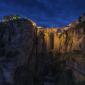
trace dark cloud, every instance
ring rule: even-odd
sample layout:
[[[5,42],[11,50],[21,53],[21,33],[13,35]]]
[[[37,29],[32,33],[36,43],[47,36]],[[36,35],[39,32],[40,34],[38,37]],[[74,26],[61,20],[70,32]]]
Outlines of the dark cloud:
[[[25,16],[29,18],[30,18],[36,22],[37,22],[38,25],[55,26],[62,26],[66,25],[72,21],[78,18],[78,16],[84,12],[85,12],[85,0],[0,0],[0,17],[5,16],[3,15],[18,14],[22,16]]]

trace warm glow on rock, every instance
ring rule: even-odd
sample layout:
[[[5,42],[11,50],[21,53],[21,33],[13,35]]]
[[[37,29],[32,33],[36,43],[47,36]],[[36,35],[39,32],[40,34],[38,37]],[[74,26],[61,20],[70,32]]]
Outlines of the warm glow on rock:
[[[80,47],[79,47],[83,40],[84,39],[80,39],[83,37],[79,38],[77,37],[81,36],[76,32],[74,28],[70,29],[72,28],[68,27],[70,28],[66,27],[61,29],[55,28],[46,28],[48,29],[44,28],[40,28],[40,30],[38,27],[38,35],[41,31],[42,32],[44,33],[44,37],[47,51],[55,50],[53,51],[58,52],[62,52],[60,53],[68,52],[74,50],[80,50]],[[52,32],[54,35],[54,47],[55,48],[51,49],[50,48],[52,44],[51,42],[50,44],[50,38],[51,40],[50,35]]]

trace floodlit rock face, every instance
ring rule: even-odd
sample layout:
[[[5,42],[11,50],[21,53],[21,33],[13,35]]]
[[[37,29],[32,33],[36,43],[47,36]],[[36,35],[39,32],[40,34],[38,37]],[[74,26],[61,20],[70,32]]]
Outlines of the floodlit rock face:
[[[43,32],[41,33],[43,33],[42,37],[43,35],[42,42],[43,40],[46,46],[47,51],[50,51],[63,53],[72,51],[76,50],[85,51],[83,49],[85,48],[84,44],[85,40],[85,36],[84,31],[85,31],[84,22],[80,23],[75,23],[77,24],[73,23],[71,23],[73,24],[68,27],[66,27],[59,29],[55,28],[51,28],[43,29],[45,28],[39,29],[38,33],[38,37],[40,37],[39,33]],[[40,40],[39,38],[39,43],[41,43]],[[40,45],[40,46],[44,47],[42,45],[44,44]]]

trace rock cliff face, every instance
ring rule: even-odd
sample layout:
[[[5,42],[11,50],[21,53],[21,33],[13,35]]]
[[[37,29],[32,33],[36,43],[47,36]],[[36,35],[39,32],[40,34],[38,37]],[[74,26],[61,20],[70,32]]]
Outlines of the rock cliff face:
[[[43,52],[47,54],[48,52],[59,53],[71,52],[76,50],[79,51],[84,51],[85,49],[85,21],[71,23],[68,27],[64,27],[60,29],[58,28],[47,28],[47,29],[42,27],[40,28],[37,26],[31,21],[27,19],[19,18],[20,19],[11,20],[3,22],[0,22],[0,62],[2,66],[1,68],[3,73],[1,73],[5,76],[5,80],[8,82],[13,83],[13,78],[12,76],[16,68],[23,65],[27,65],[28,62],[29,64],[31,72],[32,70],[33,72],[35,67],[36,61],[36,57],[35,55],[39,53],[43,53]],[[41,61],[42,61],[42,65],[41,67],[45,66],[45,63],[43,62],[47,62],[49,57],[49,54],[47,60],[46,57],[44,55],[40,54],[38,57],[38,58],[40,57],[40,59],[39,63],[41,64],[40,60]],[[9,74],[9,76],[8,76],[4,74]],[[43,69],[41,68],[39,67],[39,69]],[[40,56],[41,55],[41,58]]]
[[[69,26],[61,28],[42,28],[44,27],[39,28],[39,27],[34,25],[34,24],[31,20],[23,19],[19,19],[15,20],[10,20],[5,22],[1,22],[0,25],[0,57],[3,57],[10,58],[14,56],[14,57],[21,59],[21,61],[20,62],[18,61],[17,63],[27,63],[24,61],[28,59],[25,59],[32,54],[32,52],[36,53],[36,49],[38,53],[43,52],[48,52],[52,51],[54,53],[62,53],[74,51],[84,51],[85,49],[85,21],[82,22],[76,21],[70,24],[69,25]],[[26,55],[25,58],[24,55],[25,55]],[[24,58],[23,60],[23,56]],[[18,54],[18,57],[17,56]]]
[[[41,28],[43,29],[39,29],[38,36],[40,37],[40,33],[42,32],[44,37],[43,37],[42,41],[43,40],[46,45],[47,51],[50,51],[63,53],[68,52],[75,51],[79,50],[77,51],[84,51],[85,47],[84,45],[85,41],[85,33],[84,35],[85,31],[85,24],[84,26],[85,22],[81,22],[77,23],[73,22],[75,23],[70,24],[70,26],[59,29],[55,28],[45,29]],[[39,42],[41,42],[40,38],[39,40]]]
[[[18,20],[17,20],[5,22],[0,23],[0,57],[14,58],[13,57],[13,56],[17,58],[17,54],[21,54],[21,56],[20,57],[24,55],[27,55],[28,51],[29,53],[31,49],[30,45],[31,46],[33,42],[32,43],[33,38],[34,34],[33,36],[34,32],[33,34],[34,29],[33,31],[34,28],[33,23],[29,20],[24,19],[20,19]],[[23,54],[24,53],[26,54]]]
[[[23,53],[26,53],[27,57],[29,54],[27,53],[31,53],[31,52],[34,48],[34,52],[37,46],[37,51],[40,52],[44,51],[48,52],[50,51],[63,53],[72,51],[77,50],[84,51],[85,47],[84,42],[85,44],[85,21],[80,21],[82,22],[76,21],[70,24],[66,27],[60,28],[42,28],[44,27],[39,28],[38,26],[34,26],[34,24],[31,20],[23,19],[19,19],[15,20],[10,20],[5,22],[1,22],[0,25],[0,57],[10,57],[17,53],[21,53],[19,54],[24,55]],[[12,51],[13,49],[13,53]]]
[[[1,74],[6,77],[5,78],[4,80],[6,80],[6,82],[14,83],[13,82],[13,74],[15,70],[17,67],[22,65],[27,64],[28,59],[30,52],[32,49],[31,47],[33,42],[34,32],[33,33],[34,26],[32,21],[25,19],[18,19],[14,20],[11,20],[3,22],[0,22],[0,63],[2,66],[1,65],[2,72]]]

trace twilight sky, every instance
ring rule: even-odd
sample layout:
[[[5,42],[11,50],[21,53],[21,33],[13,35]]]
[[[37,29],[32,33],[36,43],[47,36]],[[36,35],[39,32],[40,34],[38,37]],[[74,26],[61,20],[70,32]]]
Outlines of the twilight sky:
[[[17,14],[22,16],[25,17],[29,18],[36,22],[39,26],[42,25],[40,26],[45,26],[52,27],[52,26],[56,27],[60,27],[64,26],[78,18],[81,14],[85,12],[85,0],[0,0],[0,18],[2,18],[2,16],[6,15]]]

